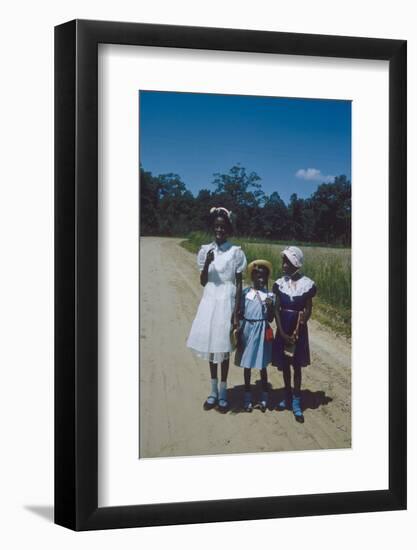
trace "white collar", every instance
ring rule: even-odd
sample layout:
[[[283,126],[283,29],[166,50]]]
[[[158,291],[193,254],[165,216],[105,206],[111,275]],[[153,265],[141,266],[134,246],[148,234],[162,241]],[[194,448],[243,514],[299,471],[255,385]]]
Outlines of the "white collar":
[[[281,291],[288,295],[292,296],[290,297],[300,296],[309,291],[314,285],[314,281],[307,276],[303,275],[297,281],[293,281],[297,284],[292,284],[292,279],[288,276],[284,276],[276,280],[276,283]]]
[[[265,301],[268,295],[266,291],[265,290],[261,290],[257,291],[253,288],[251,288],[247,293],[246,295],[248,299],[252,300],[256,298],[256,294],[258,291],[258,294],[260,297],[262,301]]]

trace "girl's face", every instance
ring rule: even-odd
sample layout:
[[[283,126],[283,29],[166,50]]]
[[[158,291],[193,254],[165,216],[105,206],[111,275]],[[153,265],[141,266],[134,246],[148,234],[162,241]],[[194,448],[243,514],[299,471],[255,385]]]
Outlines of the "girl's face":
[[[215,218],[214,223],[214,231],[215,239],[218,244],[222,244],[223,243],[227,240],[228,236],[228,229],[227,224],[223,217],[219,216]]]
[[[282,270],[284,274],[290,276],[296,272],[297,268],[290,262],[288,258],[284,255],[282,258]]]
[[[268,279],[269,275],[269,272],[267,268],[263,266],[256,267],[258,268],[253,269],[251,278],[255,289],[259,290],[267,286]]]

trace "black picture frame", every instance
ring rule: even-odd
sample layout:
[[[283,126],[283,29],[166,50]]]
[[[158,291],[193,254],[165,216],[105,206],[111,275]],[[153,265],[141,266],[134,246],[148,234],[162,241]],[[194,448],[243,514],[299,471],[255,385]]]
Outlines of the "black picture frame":
[[[406,509],[406,151],[406,40],[396,40],[226,29],[78,20],[74,20],[55,27],[55,523],[76,530],[85,530],[288,517]],[[98,44],[118,44],[345,58],[388,60],[389,67],[389,488],[384,490],[191,502],[110,507],[98,507],[98,313]]]

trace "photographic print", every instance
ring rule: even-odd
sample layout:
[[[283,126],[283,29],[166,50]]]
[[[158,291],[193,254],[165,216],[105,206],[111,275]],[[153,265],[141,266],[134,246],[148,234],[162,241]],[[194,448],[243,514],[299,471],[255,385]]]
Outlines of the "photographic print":
[[[229,95],[140,90],[139,95],[140,282],[139,401],[139,458],[146,458],[351,448],[351,102],[342,100]]]

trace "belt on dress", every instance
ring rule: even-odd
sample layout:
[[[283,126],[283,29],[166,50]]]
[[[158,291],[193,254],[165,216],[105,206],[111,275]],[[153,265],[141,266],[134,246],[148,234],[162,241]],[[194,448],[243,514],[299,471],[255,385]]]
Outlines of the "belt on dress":
[[[285,311],[299,313],[302,311],[300,310],[295,310],[283,308],[280,308],[280,311]]]
[[[267,320],[265,319],[249,319],[244,317],[243,319],[246,321],[253,322],[262,322]]]

